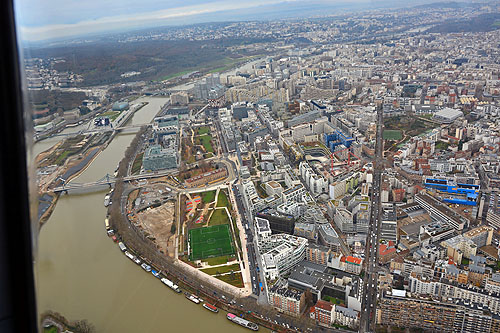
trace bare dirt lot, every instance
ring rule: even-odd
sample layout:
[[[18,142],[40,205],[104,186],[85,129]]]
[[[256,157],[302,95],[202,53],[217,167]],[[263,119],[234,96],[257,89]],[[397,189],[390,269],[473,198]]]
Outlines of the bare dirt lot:
[[[142,228],[149,234],[155,237],[154,243],[158,245],[160,250],[164,253],[173,256],[174,254],[174,237],[171,231],[172,223],[174,223],[174,217],[175,205],[173,201],[169,201],[158,207],[147,209],[137,214],[138,218],[136,222]]]

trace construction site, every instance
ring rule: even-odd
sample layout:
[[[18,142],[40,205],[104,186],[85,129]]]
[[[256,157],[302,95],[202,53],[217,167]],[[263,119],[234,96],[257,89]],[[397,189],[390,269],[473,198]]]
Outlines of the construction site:
[[[295,148],[296,160],[305,160],[314,168],[317,173],[326,179],[330,179],[348,173],[357,169],[363,164],[361,153],[360,145],[356,143],[354,138],[344,135],[340,130],[336,130],[335,132],[323,135],[323,141],[301,142],[296,144]]]

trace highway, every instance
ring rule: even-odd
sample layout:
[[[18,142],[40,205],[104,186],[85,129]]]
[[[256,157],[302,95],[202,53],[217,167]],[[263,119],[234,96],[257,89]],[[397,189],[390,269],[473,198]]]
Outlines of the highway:
[[[360,332],[375,332],[377,294],[377,279],[378,257],[378,248],[382,210],[380,189],[382,174],[385,164],[383,160],[383,112],[381,108],[377,111],[377,131],[375,152],[376,154],[374,165],[372,195],[371,218],[371,224],[366,246],[365,275],[363,279],[364,291],[362,298],[361,316],[360,323]]]

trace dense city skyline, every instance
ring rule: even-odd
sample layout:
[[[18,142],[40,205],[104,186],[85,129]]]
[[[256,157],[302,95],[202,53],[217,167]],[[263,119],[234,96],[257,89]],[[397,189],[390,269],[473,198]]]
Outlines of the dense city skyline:
[[[500,22],[500,0],[484,2],[445,2],[345,13],[341,15],[272,20],[242,20],[240,16],[231,21],[143,29],[23,47],[25,82],[35,143],[38,214],[41,230],[38,295],[40,320],[46,328],[70,326],[64,318],[54,318],[50,311],[59,311],[63,317],[86,319],[99,330],[112,332],[156,330],[233,332],[239,325],[250,330],[266,328],[276,332],[392,332],[397,330],[500,333]],[[190,3],[190,10],[218,13],[212,6]],[[299,9],[298,2],[275,2],[273,9],[286,5]],[[137,21],[160,13],[143,12]],[[204,325],[191,328],[193,316]],[[122,18],[101,19],[118,24]],[[182,6],[177,8],[179,17],[186,14]],[[156,301],[177,305],[170,309]],[[106,305],[92,312],[97,303]],[[224,3],[227,8],[242,7]]]
[[[260,19],[294,18],[312,16],[320,16],[336,14],[348,10],[364,10],[392,6],[397,7],[412,6],[432,1],[426,0],[416,1],[410,4],[389,0],[346,0],[336,1],[314,0],[301,1],[295,0],[257,0],[238,2],[225,0],[217,1],[203,1],[197,0],[164,2],[153,0],[143,2],[129,1],[117,3],[110,1],[97,1],[76,3],[58,0],[47,2],[28,0],[18,0],[16,3],[18,27],[21,38],[27,41],[39,41],[51,39],[74,37],[113,32],[123,32],[137,29],[173,25],[182,25],[209,22]]]

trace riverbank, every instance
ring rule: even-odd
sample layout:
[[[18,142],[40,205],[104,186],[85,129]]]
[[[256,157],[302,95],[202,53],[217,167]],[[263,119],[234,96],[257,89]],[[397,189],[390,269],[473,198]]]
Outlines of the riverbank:
[[[103,144],[94,147],[87,151],[85,155],[75,159],[76,154],[68,156],[64,166],[57,174],[61,174],[60,178],[65,179],[65,183],[69,183],[74,179],[78,177],[85,172],[85,171],[99,155],[100,153],[104,151],[113,140],[119,131],[114,131],[106,140]],[[60,194],[54,193],[50,193],[49,195],[53,197],[48,208],[39,216],[39,227],[41,228],[45,222],[49,219],[54,209]],[[122,125],[129,121],[132,116],[138,111],[150,103],[146,102],[142,102],[136,107],[128,111],[121,120],[117,120],[117,127]],[[50,149],[41,153],[37,156],[35,158],[36,163],[38,163],[57,149],[62,143],[62,141],[57,143]],[[52,184],[58,180],[56,178],[52,183]],[[52,185],[49,183],[46,188]],[[100,138],[94,138],[94,140],[98,140]],[[91,147],[92,143],[89,144]]]
[[[60,196],[54,211],[46,224],[40,231],[37,257],[35,263],[37,282],[37,303],[40,313],[50,310],[57,311],[70,320],[85,319],[95,325],[97,331],[113,333],[124,332],[216,332],[225,333],[248,332],[248,330],[227,320],[221,308],[222,315],[217,315],[185,299],[184,295],[175,293],[163,284],[154,276],[129,260],[105,232],[104,221],[107,211],[103,204],[105,191]],[[124,157],[126,148],[131,145],[131,141],[136,135],[132,133],[123,133],[116,136],[109,145],[75,181],[85,183],[95,181],[107,173],[112,174],[116,166]],[[227,304],[232,300],[227,293],[219,293],[218,290],[210,289],[210,285],[192,278],[175,266],[167,264],[173,272],[181,281],[184,277],[194,289],[183,288],[188,291],[200,289],[220,298]],[[134,116],[129,125],[148,123],[168,99],[157,97],[149,97],[141,100],[150,101],[150,105],[146,107]],[[245,310],[255,312],[264,317],[275,319],[275,312],[266,307],[257,306],[252,300],[234,300],[238,303],[230,305],[238,309],[242,303]],[[263,325],[260,332],[269,332],[261,322],[257,314],[247,314],[250,320]],[[129,243],[127,244],[144,258],[150,257],[147,252]],[[139,234],[131,236],[138,239],[138,245],[147,240]],[[149,246],[150,251],[165,260],[154,246]],[[124,222],[122,236],[129,229],[129,225]],[[171,273],[169,277],[174,280]],[[254,315],[258,318],[253,320]]]
[[[265,319],[276,317],[277,312],[268,306],[258,306],[253,298],[247,297],[237,299],[230,295],[221,291],[215,286],[210,284],[210,282],[202,280],[197,276],[193,276],[191,271],[185,269],[185,267],[174,260],[162,254],[156,249],[152,247],[152,243],[145,239],[140,234],[135,228],[131,228],[125,217],[121,219],[110,219],[110,224],[118,240],[124,243],[128,251],[134,254],[144,262],[161,272],[170,280],[177,284],[181,289],[189,292],[201,298],[205,301],[227,312],[233,313],[239,316],[256,323],[261,326],[277,332],[291,332],[296,330],[290,330]]]
[[[86,169],[105,148],[104,146],[99,146],[94,148],[90,151],[87,154],[79,164],[71,166],[69,166],[72,161],[68,162],[64,173],[62,177],[68,177],[66,182],[69,182],[83,173]],[[49,219],[57,203],[60,193],[46,193],[53,197],[49,207],[39,218],[39,227],[41,228],[45,222]]]
[[[182,288],[226,311],[234,313],[262,326],[278,332],[286,332],[290,330],[272,322],[270,318],[276,318],[278,312],[268,305],[258,305],[254,297],[239,293],[237,289],[229,285],[225,286],[221,283],[212,281],[208,276],[198,270],[193,268],[188,265],[166,255],[140,230],[128,220],[126,212],[126,204],[129,193],[136,188],[128,188],[124,182],[118,180],[113,193],[112,204],[108,209],[108,216],[110,225],[119,241],[124,243],[128,251],[133,253],[144,262],[160,271],[170,280]],[[134,157],[132,153],[134,144],[138,140],[140,135],[136,135],[120,163],[118,171],[119,176],[125,175],[127,167],[130,163],[130,159]],[[309,323],[289,318],[290,325],[303,327]]]
[[[51,311],[45,311],[41,316],[41,322],[40,320],[42,330],[39,331],[46,333],[59,332],[65,332],[67,331],[77,333],[92,333],[96,332],[95,327],[90,323],[86,320],[79,320],[71,322],[59,313]]]

